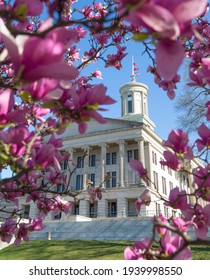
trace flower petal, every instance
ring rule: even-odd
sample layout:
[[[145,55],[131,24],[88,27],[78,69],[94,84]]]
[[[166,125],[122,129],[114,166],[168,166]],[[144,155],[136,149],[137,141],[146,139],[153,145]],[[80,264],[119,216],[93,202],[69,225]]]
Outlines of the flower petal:
[[[167,81],[171,81],[176,74],[178,70],[178,69],[182,62],[184,58],[184,49],[179,42],[166,39],[167,40],[162,40],[158,42],[158,45],[156,51],[155,50],[156,56],[156,60],[157,70],[158,74],[162,77]]]

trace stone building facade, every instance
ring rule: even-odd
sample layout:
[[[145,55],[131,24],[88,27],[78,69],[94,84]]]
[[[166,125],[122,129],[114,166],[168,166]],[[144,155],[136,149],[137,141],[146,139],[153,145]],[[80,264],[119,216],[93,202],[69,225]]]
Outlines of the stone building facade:
[[[131,81],[120,88],[121,100],[121,117],[116,119],[112,118],[107,118],[107,124],[101,125],[94,121],[90,121],[87,132],[83,135],[80,135],[76,124],[71,125],[62,135],[64,143],[64,149],[69,151],[71,155],[70,169],[74,170],[70,182],[71,192],[81,191],[77,201],[67,198],[73,205],[69,217],[79,215],[89,218],[127,218],[137,216],[134,204],[138,197],[146,188],[151,190],[152,196],[152,202],[147,206],[142,206],[140,216],[152,216],[155,214],[161,213],[168,217],[172,215],[178,215],[179,213],[165,206],[159,196],[167,197],[171,189],[179,185],[181,189],[189,191],[189,182],[190,178],[183,174],[178,173],[158,163],[163,159],[163,153],[165,149],[162,144],[162,140],[155,132],[155,125],[149,116],[148,103],[148,86],[135,80],[133,75]],[[151,179],[150,185],[146,185],[130,167],[129,162],[131,158],[139,159],[148,170],[148,174]],[[94,187],[102,184],[103,188],[103,198],[93,203],[89,202],[86,187],[89,179]],[[34,205],[23,205],[26,215],[35,216],[38,212]],[[48,219],[67,219],[62,216],[49,216]],[[63,166],[64,172],[68,173],[67,166]]]

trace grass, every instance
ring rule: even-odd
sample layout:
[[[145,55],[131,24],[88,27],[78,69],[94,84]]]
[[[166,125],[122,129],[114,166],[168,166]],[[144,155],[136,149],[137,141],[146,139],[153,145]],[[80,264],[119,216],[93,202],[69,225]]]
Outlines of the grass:
[[[126,246],[132,246],[133,242],[129,241],[103,241],[81,240],[58,240],[52,241],[31,241],[27,244],[24,243],[18,247],[11,245],[4,249],[0,251],[0,260],[123,260],[123,251]],[[192,246],[193,258],[195,260],[210,260],[210,248],[203,246]]]

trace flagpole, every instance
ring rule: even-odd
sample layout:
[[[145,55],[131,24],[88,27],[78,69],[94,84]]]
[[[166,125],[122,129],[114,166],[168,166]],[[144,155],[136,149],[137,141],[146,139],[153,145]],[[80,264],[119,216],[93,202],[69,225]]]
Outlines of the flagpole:
[[[131,81],[135,81],[135,77],[134,68],[134,59],[132,55],[132,68]]]

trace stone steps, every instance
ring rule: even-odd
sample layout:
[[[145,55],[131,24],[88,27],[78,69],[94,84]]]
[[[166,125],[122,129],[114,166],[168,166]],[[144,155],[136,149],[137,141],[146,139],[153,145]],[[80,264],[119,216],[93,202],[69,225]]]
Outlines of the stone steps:
[[[139,240],[147,236],[151,236],[152,231],[151,230],[152,226],[151,219],[142,219],[126,220],[120,219],[122,220],[105,220],[86,222],[54,222],[46,223],[46,227],[40,232],[35,232],[31,233],[30,240],[44,240],[49,239],[56,240],[75,239],[98,240]]]

